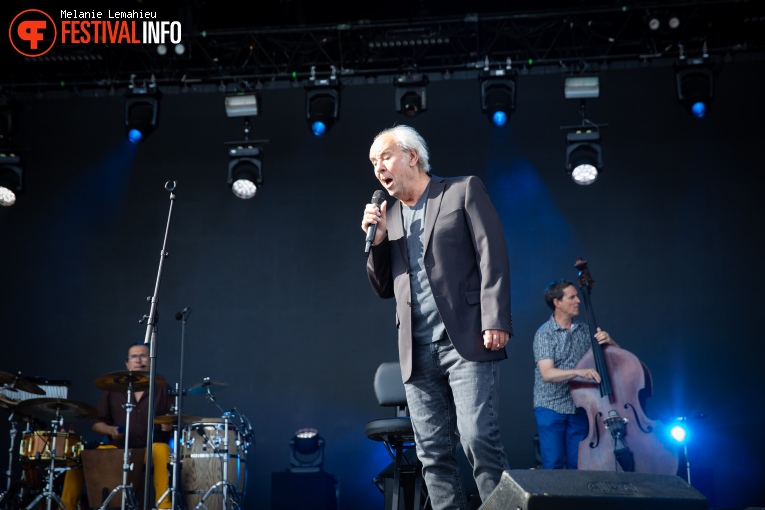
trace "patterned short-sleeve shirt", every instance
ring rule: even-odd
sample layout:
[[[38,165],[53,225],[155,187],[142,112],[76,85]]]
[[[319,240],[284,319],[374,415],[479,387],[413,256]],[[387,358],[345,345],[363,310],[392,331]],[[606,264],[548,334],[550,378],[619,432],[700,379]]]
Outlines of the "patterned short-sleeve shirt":
[[[576,406],[571,396],[569,381],[557,382],[545,382],[542,377],[537,362],[543,359],[551,359],[555,368],[572,370],[591,346],[589,329],[586,324],[579,322],[573,322],[570,330],[562,327],[552,317],[537,330],[534,339],[533,346],[535,365],[534,398],[534,407],[544,407],[562,414],[575,414]]]

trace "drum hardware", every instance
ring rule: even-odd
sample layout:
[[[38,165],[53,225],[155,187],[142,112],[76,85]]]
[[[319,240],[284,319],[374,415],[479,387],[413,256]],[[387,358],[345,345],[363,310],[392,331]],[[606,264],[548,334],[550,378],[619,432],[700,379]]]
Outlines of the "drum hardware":
[[[212,391],[224,389],[229,385],[224,382],[215,381],[211,381],[209,377],[205,377],[202,383],[195,384],[186,390],[186,393],[190,395],[210,395]]]
[[[178,508],[176,497],[178,493],[179,444],[179,428],[181,423],[189,423],[202,418],[195,416],[182,416],[178,414],[172,414],[154,418],[154,424],[173,424],[173,447],[171,451],[170,461],[172,466],[172,474],[171,481],[166,492],[158,497],[155,508],[159,508],[159,504],[169,496],[171,497],[171,504],[173,509]],[[171,410],[177,413],[181,410],[180,400],[181,396],[180,385],[176,383],[175,389],[172,393],[176,399]]]
[[[190,424],[184,429],[185,438],[181,445],[190,451],[184,459],[191,464],[184,468],[184,481],[196,474],[188,472],[199,462],[221,460],[221,479],[213,482],[206,490],[193,490],[189,487],[184,488],[187,495],[187,510],[226,510],[239,508],[245,489],[245,470],[241,466],[247,451],[252,432],[250,422],[234,408],[233,412],[225,412],[217,402],[213,390],[226,389],[227,383],[215,381],[206,376],[202,382],[189,388],[186,393],[194,395],[205,395],[206,400],[218,408],[222,416],[221,420],[212,422],[204,421]],[[208,506],[207,500],[214,494],[221,494],[220,506]],[[243,429],[243,435],[232,422],[235,413],[238,417]],[[238,488],[230,480],[232,474],[241,479]],[[229,437],[232,432],[238,436],[232,443]],[[232,466],[236,473],[230,473],[229,469],[232,462],[236,465]],[[201,499],[194,505],[197,495],[203,493]],[[231,453],[231,446],[236,446],[236,454]],[[215,472],[211,468],[206,473]],[[220,435],[222,422],[222,438]]]
[[[107,373],[95,379],[94,383],[97,388],[108,391],[123,392],[127,386],[131,387],[133,392],[143,391],[148,389],[150,383],[149,374],[145,372],[124,370]],[[157,374],[156,377],[156,383],[159,387],[165,384],[165,378]]]
[[[122,472],[122,484],[114,488],[104,500],[99,510],[105,510],[108,504],[118,491],[122,491],[121,510],[125,510],[128,505],[131,509],[138,510],[135,500],[132,484],[128,483],[127,474],[133,469],[133,465],[130,461],[129,438],[131,413],[135,404],[131,403],[131,396],[134,390],[134,383],[143,388],[148,384],[148,380],[143,373],[130,371],[119,371],[106,374],[96,379],[95,383],[97,387],[110,391],[119,391],[126,388],[127,398],[125,405],[126,413],[126,419],[124,435],[125,439],[124,447]],[[151,458],[147,457],[147,463],[151,463]]]
[[[178,416],[174,414],[158,416],[154,419],[154,423],[159,425],[164,424],[176,424],[178,420]],[[200,421],[203,419],[201,416],[189,415],[185,415],[180,417],[180,419],[183,424],[187,424]]]
[[[2,385],[2,389],[6,391],[15,392],[19,390],[38,395],[46,395],[45,391],[37,385],[22,376],[20,372],[16,375],[14,375],[1,371],[0,372],[0,385]]]
[[[97,410],[86,404],[66,399],[50,398],[39,398],[19,402],[18,409],[20,413],[32,415],[40,419],[50,418],[52,439],[49,445],[48,453],[50,457],[50,462],[48,468],[48,477],[43,491],[27,506],[25,510],[32,510],[42,498],[46,498],[46,509],[51,510],[51,502],[55,500],[59,508],[63,508],[62,500],[53,490],[54,472],[70,469],[70,467],[57,469],[56,463],[57,443],[60,429],[63,425],[65,418],[71,421],[77,421],[95,416]]]
[[[214,422],[207,420],[190,424],[184,430],[185,437],[182,446],[188,451],[183,458],[186,463],[183,470],[188,510],[226,510],[239,508],[244,487],[243,471],[241,467],[241,456],[238,452],[243,442],[238,438],[232,441],[229,436],[238,432],[231,422],[232,413],[223,413],[222,421]],[[191,489],[191,482],[200,483],[200,478],[203,484],[212,482],[208,488],[203,485],[201,489]],[[241,477],[240,487],[235,486],[230,480],[232,474]],[[217,499],[210,504],[207,500],[213,495],[221,495],[220,504]],[[221,479],[216,480],[213,473],[221,473]],[[232,446],[236,448],[236,454],[231,453]],[[231,466],[236,472],[228,472]],[[220,461],[220,472],[217,465]],[[230,466],[233,461],[236,465]]]
[[[16,413],[12,411],[8,419],[11,423],[10,432],[10,436],[9,459],[8,468],[6,472],[7,482],[6,490],[0,495],[0,505],[4,500],[11,489],[12,481],[13,456],[15,447],[15,441],[18,431],[17,420],[13,419]]]

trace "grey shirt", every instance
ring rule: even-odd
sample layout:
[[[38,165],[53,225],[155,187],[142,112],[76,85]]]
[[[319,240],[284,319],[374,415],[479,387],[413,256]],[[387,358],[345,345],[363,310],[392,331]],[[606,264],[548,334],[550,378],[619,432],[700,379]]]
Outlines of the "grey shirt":
[[[411,305],[413,323],[412,327],[413,341],[418,344],[424,344],[442,339],[445,335],[445,329],[435,302],[424,266],[423,239],[426,205],[430,184],[429,183],[422,195],[414,206],[410,207],[402,203],[402,218],[406,238],[411,291],[412,300]]]

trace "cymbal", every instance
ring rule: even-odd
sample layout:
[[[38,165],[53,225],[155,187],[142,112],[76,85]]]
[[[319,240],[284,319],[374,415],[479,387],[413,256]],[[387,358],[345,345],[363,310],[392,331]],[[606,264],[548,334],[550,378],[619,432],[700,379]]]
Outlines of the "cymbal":
[[[218,381],[213,381],[208,378],[205,378],[202,383],[196,384],[190,387],[185,392],[190,395],[201,395],[217,390],[225,389],[228,385],[227,383]]]
[[[37,418],[44,421],[50,421],[61,417],[68,421],[75,421],[95,417],[98,411],[95,408],[87,404],[72,400],[57,398],[34,398],[19,402],[16,408],[20,414],[27,415]]]
[[[37,385],[21,376],[20,374],[16,375],[0,371],[0,385],[2,385],[6,391],[14,391],[19,390],[38,395],[46,395],[45,391]]]
[[[131,371],[126,370],[122,371],[111,372],[98,377],[94,382],[95,386],[103,390],[121,392],[126,390],[130,386],[133,391],[142,391],[148,389],[150,385],[150,374],[147,372]],[[167,382],[163,376],[157,374],[155,377],[155,386],[158,387],[163,385]]]
[[[177,423],[178,419],[178,415],[163,415],[155,417],[154,422],[156,424],[173,424]],[[201,421],[202,417],[193,415],[181,415],[181,422],[185,424],[190,423]]]

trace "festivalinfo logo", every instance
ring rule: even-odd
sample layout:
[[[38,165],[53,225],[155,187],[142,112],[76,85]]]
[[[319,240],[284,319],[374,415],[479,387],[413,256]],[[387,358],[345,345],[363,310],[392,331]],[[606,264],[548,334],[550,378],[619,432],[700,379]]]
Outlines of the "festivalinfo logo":
[[[98,44],[164,44],[168,42],[175,44],[181,43],[182,26],[179,21],[160,21],[157,11],[137,10],[120,11],[110,10],[74,10],[62,9],[51,14],[37,9],[27,9],[16,15],[11,22],[9,29],[9,38],[12,46],[21,55],[32,58],[39,57],[47,53],[57,44],[77,45]]]

